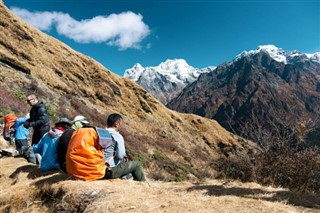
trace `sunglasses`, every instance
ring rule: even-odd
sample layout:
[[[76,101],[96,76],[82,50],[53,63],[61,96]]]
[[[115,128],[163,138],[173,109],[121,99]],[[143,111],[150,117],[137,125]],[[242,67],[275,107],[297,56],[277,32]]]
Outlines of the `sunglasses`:
[[[33,99],[34,101],[34,99],[33,97],[32,99],[29,99],[26,101],[30,103]]]

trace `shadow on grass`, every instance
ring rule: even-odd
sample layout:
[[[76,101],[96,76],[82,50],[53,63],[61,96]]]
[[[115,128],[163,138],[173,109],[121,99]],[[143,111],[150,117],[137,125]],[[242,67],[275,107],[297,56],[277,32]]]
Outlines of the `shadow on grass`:
[[[280,191],[268,191],[259,189],[255,189],[241,188],[237,187],[227,188],[223,186],[213,185],[196,185],[198,186],[193,186],[187,189],[187,191],[206,190],[206,194],[213,196],[226,196],[228,195],[248,198],[252,199],[263,200],[274,202],[284,202],[291,205],[304,207],[311,208],[320,209],[320,198],[319,194],[314,194],[306,192],[302,192]],[[269,195],[272,194],[272,196]]]
[[[66,174],[61,172],[57,172],[57,170],[55,173],[51,173],[51,174],[55,174],[49,177],[45,178],[44,178],[35,182],[34,183],[35,186],[40,187],[44,186],[45,185],[52,185],[52,184],[67,180],[68,180],[72,179]]]
[[[35,179],[39,177],[47,176],[58,172],[57,170],[46,172],[42,172],[38,166],[39,165],[27,165],[19,167],[8,177],[13,179],[16,178],[21,173],[28,173],[27,178],[30,179]]]
[[[50,176],[50,177],[42,179],[36,182],[35,181],[35,185],[41,185],[42,182],[45,182],[51,184],[57,182],[61,180],[66,180],[70,178],[68,175],[60,171],[56,170],[54,170],[46,172],[42,172],[38,165],[23,165],[25,166],[18,167],[9,177],[9,178],[14,179],[16,179],[20,173],[28,173],[27,176],[28,179],[36,179],[40,177],[43,177]],[[14,181],[13,186],[15,183]]]

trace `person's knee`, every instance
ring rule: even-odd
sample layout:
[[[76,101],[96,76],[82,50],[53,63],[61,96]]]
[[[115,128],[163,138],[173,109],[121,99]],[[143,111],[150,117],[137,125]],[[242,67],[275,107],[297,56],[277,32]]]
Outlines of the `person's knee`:
[[[141,181],[145,181],[145,177],[144,173],[143,168],[139,162],[133,161],[134,166],[135,164],[134,175],[133,173],[134,177],[134,180]]]
[[[136,168],[140,171],[143,171],[143,169],[140,163],[138,163]]]

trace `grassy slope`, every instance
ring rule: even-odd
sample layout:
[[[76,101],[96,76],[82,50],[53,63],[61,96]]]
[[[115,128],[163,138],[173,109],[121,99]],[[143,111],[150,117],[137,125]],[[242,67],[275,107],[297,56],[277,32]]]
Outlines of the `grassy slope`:
[[[268,187],[263,187],[255,183],[242,183],[235,181],[211,180],[196,183],[186,182],[176,183],[153,181],[149,181],[149,183],[140,183],[129,180],[109,180],[88,182],[76,181],[70,179],[67,175],[57,172],[41,173],[40,169],[35,165],[28,163],[23,158],[17,158],[10,157],[0,159],[0,165],[1,169],[0,176],[1,185],[0,192],[0,211],[3,212],[83,212],[245,212],[320,212],[320,198],[315,195],[306,193],[292,192],[285,189]]]

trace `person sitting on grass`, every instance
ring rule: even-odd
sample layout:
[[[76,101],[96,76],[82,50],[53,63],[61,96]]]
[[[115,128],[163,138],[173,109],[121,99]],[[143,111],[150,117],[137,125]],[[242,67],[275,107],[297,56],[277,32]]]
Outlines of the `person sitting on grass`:
[[[73,119],[71,128],[67,129],[61,136],[58,141],[58,149],[57,151],[60,168],[63,172],[67,173],[66,166],[66,155],[69,143],[73,133],[77,130],[85,126],[89,125],[89,123],[85,117],[81,115],[78,115]]]
[[[33,146],[33,152],[36,154],[40,154],[41,156],[40,165],[41,171],[46,172],[52,170],[59,170],[60,168],[58,160],[57,151],[58,139],[66,129],[70,128],[71,124],[68,118],[63,117],[57,122],[53,128],[49,130],[49,132],[44,135],[39,142],[39,143]]]
[[[131,173],[134,180],[139,181],[146,181],[144,173],[141,165],[137,162],[128,160],[128,157],[126,153],[125,146],[125,142],[123,136],[119,132],[123,126],[123,119],[121,115],[116,113],[112,113],[114,114],[109,115],[107,119],[107,128],[106,128],[109,132],[113,139],[113,144],[104,150],[104,157],[106,165],[110,166],[111,171],[107,173],[106,178],[119,178],[127,175]]]

